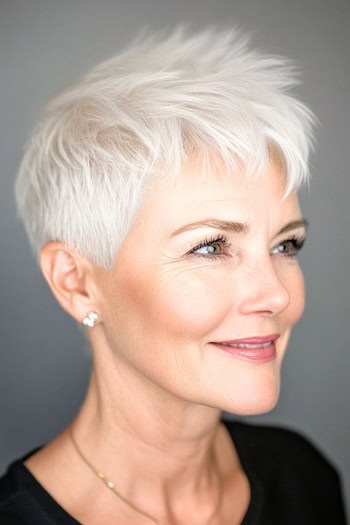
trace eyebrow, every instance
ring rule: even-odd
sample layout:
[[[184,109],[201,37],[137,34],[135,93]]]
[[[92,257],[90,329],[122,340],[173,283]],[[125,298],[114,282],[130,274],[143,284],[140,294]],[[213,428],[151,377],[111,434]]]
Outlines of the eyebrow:
[[[171,237],[173,237],[187,231],[203,227],[208,227],[225,231],[241,234],[247,234],[250,230],[250,226],[246,223],[220,220],[212,218],[208,218],[203,220],[194,222],[183,226],[172,232]],[[304,218],[301,218],[290,222],[283,226],[281,230],[276,234],[278,235],[289,231],[297,228],[304,227],[306,231],[309,226],[308,220]]]

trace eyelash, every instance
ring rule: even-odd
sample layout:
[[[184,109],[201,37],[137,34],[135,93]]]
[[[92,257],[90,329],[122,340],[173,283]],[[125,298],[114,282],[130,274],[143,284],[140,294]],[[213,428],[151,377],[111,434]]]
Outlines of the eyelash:
[[[209,238],[204,239],[193,248],[191,250],[188,254],[198,257],[203,257],[206,259],[216,260],[219,258],[224,258],[230,254],[223,254],[223,253],[212,255],[214,254],[203,254],[195,253],[198,249],[216,244],[220,244],[223,248],[227,248],[231,246],[231,244],[227,242],[227,238],[223,235],[220,236]],[[306,238],[302,237],[293,236],[280,242],[274,249],[279,246],[284,245],[288,243],[292,246],[292,254],[287,254],[281,253],[282,256],[287,257],[292,259],[295,258],[302,248],[305,242]]]
[[[222,258],[226,256],[225,254],[218,254],[214,255],[210,254],[199,254],[193,253],[196,251],[204,247],[210,246],[215,244],[219,244],[223,247],[227,248],[231,246],[231,244],[227,242],[227,238],[223,235],[220,235],[220,236],[208,238],[205,238],[192,249],[191,248],[190,254],[192,254],[199,257],[203,257],[207,259],[215,259]]]

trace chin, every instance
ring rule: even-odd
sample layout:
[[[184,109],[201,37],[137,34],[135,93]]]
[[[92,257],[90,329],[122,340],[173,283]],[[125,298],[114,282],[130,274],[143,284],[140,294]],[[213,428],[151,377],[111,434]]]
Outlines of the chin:
[[[234,412],[238,415],[245,416],[254,415],[258,415],[266,413],[271,411],[276,405],[278,401],[278,395],[276,398],[272,399],[255,400],[255,402],[248,403],[244,406],[241,407],[239,411],[237,410]]]
[[[279,380],[276,379],[268,382],[258,382],[251,384],[247,384],[244,388],[234,389],[231,385],[231,389],[226,391],[218,407],[223,411],[242,416],[257,415],[271,411],[277,404],[279,397]]]

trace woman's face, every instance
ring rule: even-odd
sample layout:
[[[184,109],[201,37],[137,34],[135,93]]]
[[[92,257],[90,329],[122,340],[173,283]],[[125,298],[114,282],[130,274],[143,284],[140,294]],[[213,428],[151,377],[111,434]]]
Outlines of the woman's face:
[[[304,306],[304,286],[302,273],[295,256],[297,240],[305,238],[305,225],[298,223],[302,218],[296,193],[281,201],[285,181],[278,164],[272,164],[256,182],[238,174],[226,177],[214,172],[210,178],[204,178],[197,162],[188,163],[179,179],[171,184],[166,179],[153,183],[142,205],[137,219],[122,245],[112,272],[101,273],[101,301],[98,305],[103,322],[102,326],[114,359],[124,363],[129,371],[143,381],[184,400],[202,404],[239,414],[249,414],[267,411],[274,406],[278,398],[280,369],[292,327],[301,317]],[[270,349],[232,349],[214,343],[274,335],[280,334],[275,343],[276,356]]]

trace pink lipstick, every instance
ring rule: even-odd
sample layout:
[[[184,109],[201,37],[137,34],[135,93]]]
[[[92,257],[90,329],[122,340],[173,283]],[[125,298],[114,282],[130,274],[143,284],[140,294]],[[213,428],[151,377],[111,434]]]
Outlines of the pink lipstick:
[[[272,361],[276,358],[276,353],[275,342],[280,335],[281,334],[272,334],[270,335],[261,337],[257,336],[241,339],[213,342],[211,344],[225,351],[234,357],[241,360],[257,363],[266,363]]]

